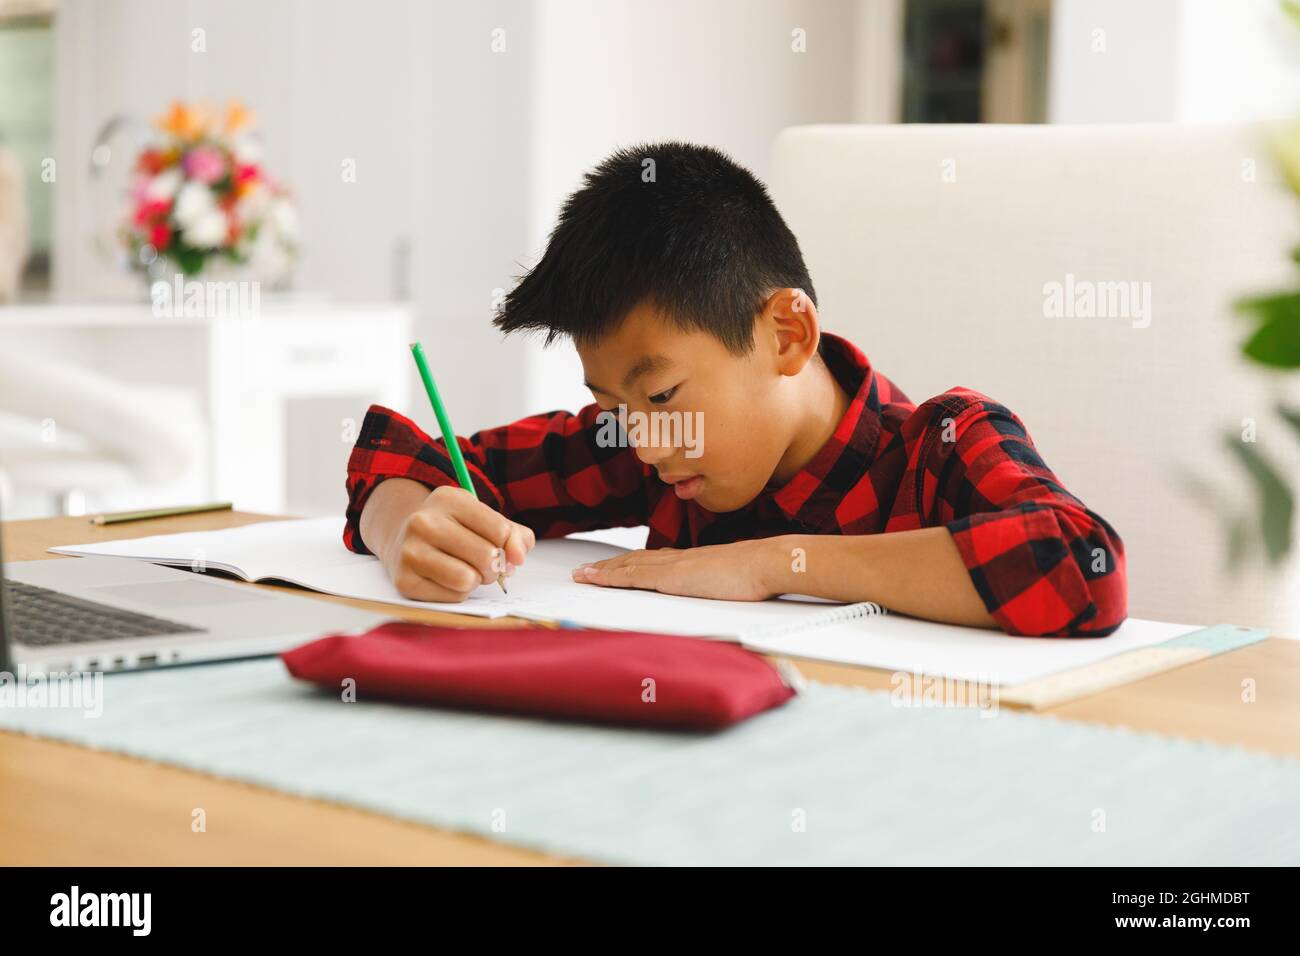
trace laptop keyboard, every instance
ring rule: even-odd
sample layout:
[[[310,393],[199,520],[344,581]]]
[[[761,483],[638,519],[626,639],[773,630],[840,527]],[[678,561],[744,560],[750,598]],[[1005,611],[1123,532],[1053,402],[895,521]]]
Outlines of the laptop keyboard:
[[[46,646],[185,633],[202,633],[201,628],[133,612],[29,584],[5,579],[3,583],[3,603],[15,643],[33,646]]]

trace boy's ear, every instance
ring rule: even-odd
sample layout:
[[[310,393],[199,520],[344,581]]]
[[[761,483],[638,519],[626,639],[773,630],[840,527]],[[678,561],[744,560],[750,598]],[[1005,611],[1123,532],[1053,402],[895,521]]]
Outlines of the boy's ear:
[[[771,339],[779,371],[785,375],[797,374],[816,355],[820,337],[820,329],[815,304],[801,289],[783,288],[773,293],[765,303],[757,324]]]

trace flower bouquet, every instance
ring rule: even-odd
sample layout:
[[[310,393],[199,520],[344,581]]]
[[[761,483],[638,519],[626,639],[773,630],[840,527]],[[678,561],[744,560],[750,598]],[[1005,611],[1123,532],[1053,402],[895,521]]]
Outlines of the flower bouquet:
[[[205,108],[176,103],[156,123],[161,137],[140,152],[133,168],[128,216],[119,234],[130,253],[131,266],[146,273],[151,282],[171,273],[196,276],[217,262],[252,266],[259,273],[276,279],[286,276],[296,251],[296,212],[289,195],[260,165],[260,141],[254,136],[252,115],[239,103],[231,103],[220,119]]]

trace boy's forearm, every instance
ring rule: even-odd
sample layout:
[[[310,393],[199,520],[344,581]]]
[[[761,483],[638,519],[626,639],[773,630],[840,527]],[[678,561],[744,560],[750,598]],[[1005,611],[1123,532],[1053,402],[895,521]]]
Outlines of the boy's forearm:
[[[770,589],[775,593],[796,593],[848,602],[873,601],[897,612],[946,623],[994,628],[998,627],[975,588],[965,564],[947,528],[935,527],[868,535],[786,535],[772,538],[767,564],[771,572]]]
[[[405,519],[429,497],[429,488],[419,482],[410,479],[395,477],[384,480],[370,493],[359,520],[359,526],[362,540],[371,553],[383,559]]]

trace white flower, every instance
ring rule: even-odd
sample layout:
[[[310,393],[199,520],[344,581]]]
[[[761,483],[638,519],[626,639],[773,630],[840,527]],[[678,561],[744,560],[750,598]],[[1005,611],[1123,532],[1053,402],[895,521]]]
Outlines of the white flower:
[[[278,234],[287,239],[291,240],[297,235],[298,223],[296,211],[292,203],[285,199],[279,198],[272,203],[269,216]]]
[[[236,215],[242,222],[256,222],[261,220],[266,213],[270,202],[270,191],[259,185],[254,184],[236,203]]]
[[[214,209],[199,217],[191,224],[184,228],[183,233],[185,242],[197,248],[215,248],[224,245],[228,235],[228,222],[224,214],[218,210]]]
[[[194,225],[214,211],[215,207],[211,190],[204,184],[191,181],[182,186],[177,194],[173,212],[176,222],[182,229],[188,231]]]
[[[178,168],[173,167],[152,178],[146,187],[145,192],[147,199],[155,201],[165,201],[175,195],[182,182],[182,174]]]

